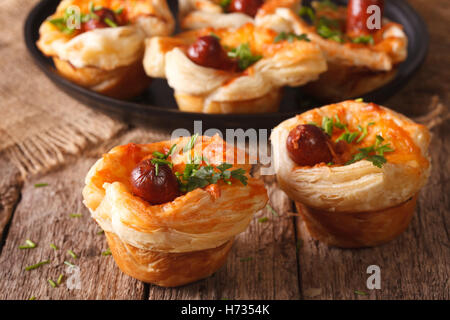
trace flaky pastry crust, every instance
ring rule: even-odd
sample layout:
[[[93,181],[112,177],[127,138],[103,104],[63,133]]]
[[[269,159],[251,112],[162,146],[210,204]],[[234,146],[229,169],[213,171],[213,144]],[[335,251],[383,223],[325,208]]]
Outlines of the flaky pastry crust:
[[[146,36],[167,35],[173,31],[175,23],[165,0],[98,0],[94,1],[82,0],[64,0],[59,5],[55,13],[40,26],[40,37],[36,45],[45,55],[53,58],[57,70],[65,77],[80,85],[101,93],[120,98],[127,98],[135,95],[134,91],[140,91],[149,84],[149,79],[144,74],[141,63],[144,52],[144,40]],[[115,10],[121,8],[125,11],[130,23],[128,25],[111,28],[96,29],[80,33],[76,31],[71,34],[64,33],[48,20],[62,17],[67,8],[76,7],[83,13],[89,12],[89,3]],[[128,91],[123,88],[127,86],[135,90]],[[132,74],[138,77],[130,77],[126,74]]]
[[[259,8],[257,13],[254,18],[246,14],[233,12],[227,13],[221,5],[219,0],[179,0],[179,16],[182,29],[199,29],[208,27],[219,28],[238,28],[248,23],[255,23],[261,26],[278,30],[282,20],[280,16],[276,16],[275,12],[277,8],[288,8],[297,11],[300,6],[300,0],[268,0]]]
[[[326,70],[326,63],[320,50],[313,42],[299,41],[288,42],[284,41],[273,43],[277,33],[273,30],[257,27],[252,24],[247,24],[237,29],[213,29],[209,28],[182,33],[174,37],[154,37],[146,40],[146,51],[144,59],[144,68],[149,76],[167,78],[169,84],[175,91],[175,95],[180,109],[208,113],[254,113],[278,110],[278,102],[280,98],[280,89],[284,86],[298,86],[318,78],[318,75]],[[215,33],[220,39],[222,45],[233,49],[243,43],[248,43],[253,53],[263,56],[260,60],[242,72],[238,73],[203,67],[191,61],[185,52],[187,47],[200,36]]]
[[[236,235],[244,231],[255,213],[266,205],[268,198],[263,182],[248,175],[248,182],[246,186],[238,181],[230,185],[222,183],[194,190],[178,197],[172,201],[161,205],[152,205],[132,193],[129,178],[132,170],[141,160],[155,151],[166,152],[175,143],[180,151],[188,141],[187,137],[176,140],[142,145],[130,144],[113,148],[110,152],[104,155],[90,170],[86,178],[86,185],[83,191],[84,203],[89,209],[93,217],[101,227],[105,231],[114,257],[121,269],[128,274],[141,280],[164,286],[176,286],[209,276],[222,265]],[[226,161],[227,157],[236,150],[226,145],[220,137],[199,137],[194,152],[208,158],[211,164],[218,165]],[[188,160],[188,152],[182,153],[181,151],[172,156],[174,170],[182,170]],[[234,164],[234,168],[243,168],[248,172],[251,166]],[[182,264],[190,266],[181,272]]]
[[[396,74],[397,66],[407,58],[408,39],[400,24],[385,21],[383,26],[374,37],[376,41],[374,45],[369,45],[349,43],[342,43],[329,39],[325,39],[316,33],[315,27],[311,26],[293,12],[284,8],[280,8],[275,11],[275,16],[282,17],[285,22],[279,31],[292,32],[299,34],[307,34],[310,39],[318,45],[325,55],[328,65],[328,71],[322,74],[317,81],[312,82],[307,85],[306,90],[320,100],[332,102],[350,98],[356,98],[380,87],[392,80]],[[340,20],[345,20],[346,9],[342,8],[334,13]]]
[[[420,189],[427,181],[431,168],[428,150],[430,135],[427,129],[404,116],[386,108],[370,103],[347,101],[309,111],[283,122],[274,129],[271,137],[275,169],[280,187],[296,202],[309,230],[313,236],[329,244],[345,247],[355,247],[376,245],[391,239],[405,229],[414,211],[415,198]],[[373,145],[376,135],[381,135],[395,151],[384,154],[387,162],[380,168],[365,159],[346,165],[341,164],[331,165],[323,163],[310,167],[299,166],[289,157],[286,145],[288,133],[299,124],[317,123],[321,124],[324,117],[335,118],[337,115],[342,122],[347,123],[350,131],[358,131],[358,126],[367,127],[368,133],[366,138],[350,147],[350,152],[357,153],[359,149]],[[335,133],[331,139],[335,140],[340,133]]]

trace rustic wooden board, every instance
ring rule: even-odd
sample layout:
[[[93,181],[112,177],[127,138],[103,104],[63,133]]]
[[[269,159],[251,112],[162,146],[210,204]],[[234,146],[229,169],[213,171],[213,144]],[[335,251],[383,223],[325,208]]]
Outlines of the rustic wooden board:
[[[121,273],[115,265],[111,256],[102,256],[101,252],[107,248],[104,235],[97,235],[99,229],[82,203],[81,192],[84,183],[83,179],[88,169],[96,159],[90,158],[80,160],[52,173],[31,180],[25,184],[22,193],[22,198],[15,212],[0,259],[0,299],[28,299],[33,296],[39,299],[143,299],[145,294],[145,285]],[[66,260],[80,267],[81,289],[68,289],[65,281],[59,288],[52,288],[46,280],[50,278],[56,281],[60,273],[66,273],[67,266],[62,263]],[[31,271],[24,271],[25,267],[47,259],[51,259],[51,263]],[[23,244],[27,238],[39,244],[35,249],[20,250],[18,246]],[[73,250],[80,258],[74,260],[65,252],[69,249]],[[34,183],[48,182],[48,187],[35,188]],[[82,218],[70,218],[71,213],[82,214]],[[56,251],[49,247],[52,242],[61,249]]]

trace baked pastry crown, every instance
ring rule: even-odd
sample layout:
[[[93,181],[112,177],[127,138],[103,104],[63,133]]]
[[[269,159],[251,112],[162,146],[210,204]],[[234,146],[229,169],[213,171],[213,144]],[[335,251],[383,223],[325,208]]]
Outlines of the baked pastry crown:
[[[221,101],[239,101],[253,99],[263,96],[277,88],[284,86],[298,86],[318,78],[319,74],[326,71],[326,62],[318,46],[311,42],[300,41],[273,43],[277,35],[276,31],[247,24],[237,29],[214,29],[210,28],[182,33],[173,37],[154,37],[146,40],[146,53],[144,57],[144,68],[149,76],[167,78],[169,84],[177,92],[207,97],[206,100]],[[238,73],[203,67],[190,60],[185,52],[186,47],[199,37],[215,33],[221,40],[222,45],[232,48],[244,43],[248,43],[253,53],[263,56],[260,60],[242,72]]]
[[[340,212],[360,212],[381,210],[395,206],[403,203],[415,195],[426,182],[430,174],[431,166],[428,150],[430,134],[426,127],[415,123],[406,117],[389,109],[379,106],[362,102],[356,102],[352,100],[330,105],[309,111],[283,122],[274,129],[271,138],[273,149],[275,171],[280,187],[294,200],[316,209]],[[376,135],[381,135],[393,147],[394,151],[385,154],[387,162],[380,168],[369,161],[363,160],[346,165],[330,165],[323,163],[310,167],[300,167],[289,157],[286,145],[286,140],[290,130],[300,124],[305,124],[313,122],[320,124],[324,116],[334,119],[336,115],[344,122],[349,123],[355,131],[357,125],[366,126],[371,123],[367,137],[358,145],[353,146],[353,153],[358,148],[362,148],[372,144]]]
[[[168,35],[174,31],[175,22],[165,0],[98,0],[94,1],[84,0],[62,0],[55,12],[50,18],[58,18],[63,16],[67,8],[74,6],[78,7],[81,13],[89,12],[88,6],[92,3],[96,6],[104,6],[111,9],[125,8],[131,24],[112,28],[95,29],[90,31],[72,35],[61,32],[58,28],[47,20],[42,24],[39,31],[40,35],[37,45],[45,55],[55,57],[61,60],[67,61],[77,68],[88,67],[95,67],[107,70],[129,65],[141,58],[143,54],[145,36]]]
[[[89,209],[93,217],[105,231],[116,234],[122,241],[140,249],[165,252],[189,252],[218,247],[245,230],[252,218],[254,213],[263,208],[268,200],[267,194],[263,182],[248,175],[247,186],[235,180],[231,185],[222,182],[203,188],[199,188],[178,197],[172,201],[161,205],[152,205],[131,193],[129,177],[132,170],[142,159],[156,151],[165,152],[175,143],[180,150],[188,142],[189,138],[181,138],[177,140],[142,145],[132,144],[115,147],[95,163],[86,176],[86,185],[83,191],[84,203]],[[198,138],[194,152],[208,158],[211,165],[220,165],[231,155],[231,160],[236,149],[226,145],[219,136]],[[172,160],[175,170],[187,164],[188,152],[174,154]],[[241,168],[250,171],[250,164],[239,165],[235,163],[233,168]]]

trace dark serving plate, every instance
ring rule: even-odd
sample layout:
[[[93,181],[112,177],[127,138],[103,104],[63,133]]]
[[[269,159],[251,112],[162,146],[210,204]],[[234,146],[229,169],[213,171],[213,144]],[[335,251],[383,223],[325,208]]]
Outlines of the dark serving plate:
[[[192,113],[179,111],[173,96],[173,91],[163,79],[154,79],[146,92],[133,100],[122,101],[104,96],[74,84],[60,76],[56,71],[52,61],[41,53],[36,46],[39,35],[38,30],[42,22],[55,11],[60,0],[41,0],[32,10],[27,17],[24,29],[26,45],[33,59],[42,70],[54,83],[68,94],[89,106],[129,122],[171,128],[177,127],[192,128],[194,120],[202,120],[202,128],[249,128],[271,128],[283,120],[303,111],[319,105],[303,94],[299,88],[286,88],[279,112],[262,114],[212,114]],[[407,60],[402,63],[395,78],[388,84],[363,96],[364,100],[380,103],[397,92],[411,77],[424,61],[428,50],[429,40],[426,25],[417,12],[405,0],[390,0],[385,3],[385,15],[390,19],[403,25],[409,39]],[[167,0],[173,12],[177,13],[177,0]],[[347,1],[336,1],[343,3]]]

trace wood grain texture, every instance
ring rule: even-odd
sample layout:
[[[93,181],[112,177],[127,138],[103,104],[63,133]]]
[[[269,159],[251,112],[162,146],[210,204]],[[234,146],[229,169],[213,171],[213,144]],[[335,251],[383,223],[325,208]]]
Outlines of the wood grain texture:
[[[107,247],[104,235],[97,235],[99,229],[82,203],[81,191],[84,184],[83,178],[91,165],[95,162],[96,158],[80,160],[52,173],[31,180],[25,184],[22,193],[22,199],[15,212],[0,259],[0,299],[28,299],[32,296],[42,299],[143,299],[145,292],[143,284],[121,273],[115,265],[111,256],[100,255]],[[72,275],[67,273],[67,266],[62,263],[66,260],[80,267],[81,289],[68,289],[65,281],[59,288],[52,288],[46,279],[56,280],[60,274],[66,274],[66,278]],[[24,271],[25,267],[47,259],[51,259],[51,263],[30,271]],[[39,245],[33,249],[20,250],[18,246],[23,244],[27,238]],[[35,188],[33,184],[42,182],[49,183],[47,187]],[[75,259],[66,253],[70,248],[80,257]],[[79,218],[70,218],[72,213],[83,215]],[[49,246],[53,243],[60,248],[56,251]]]

